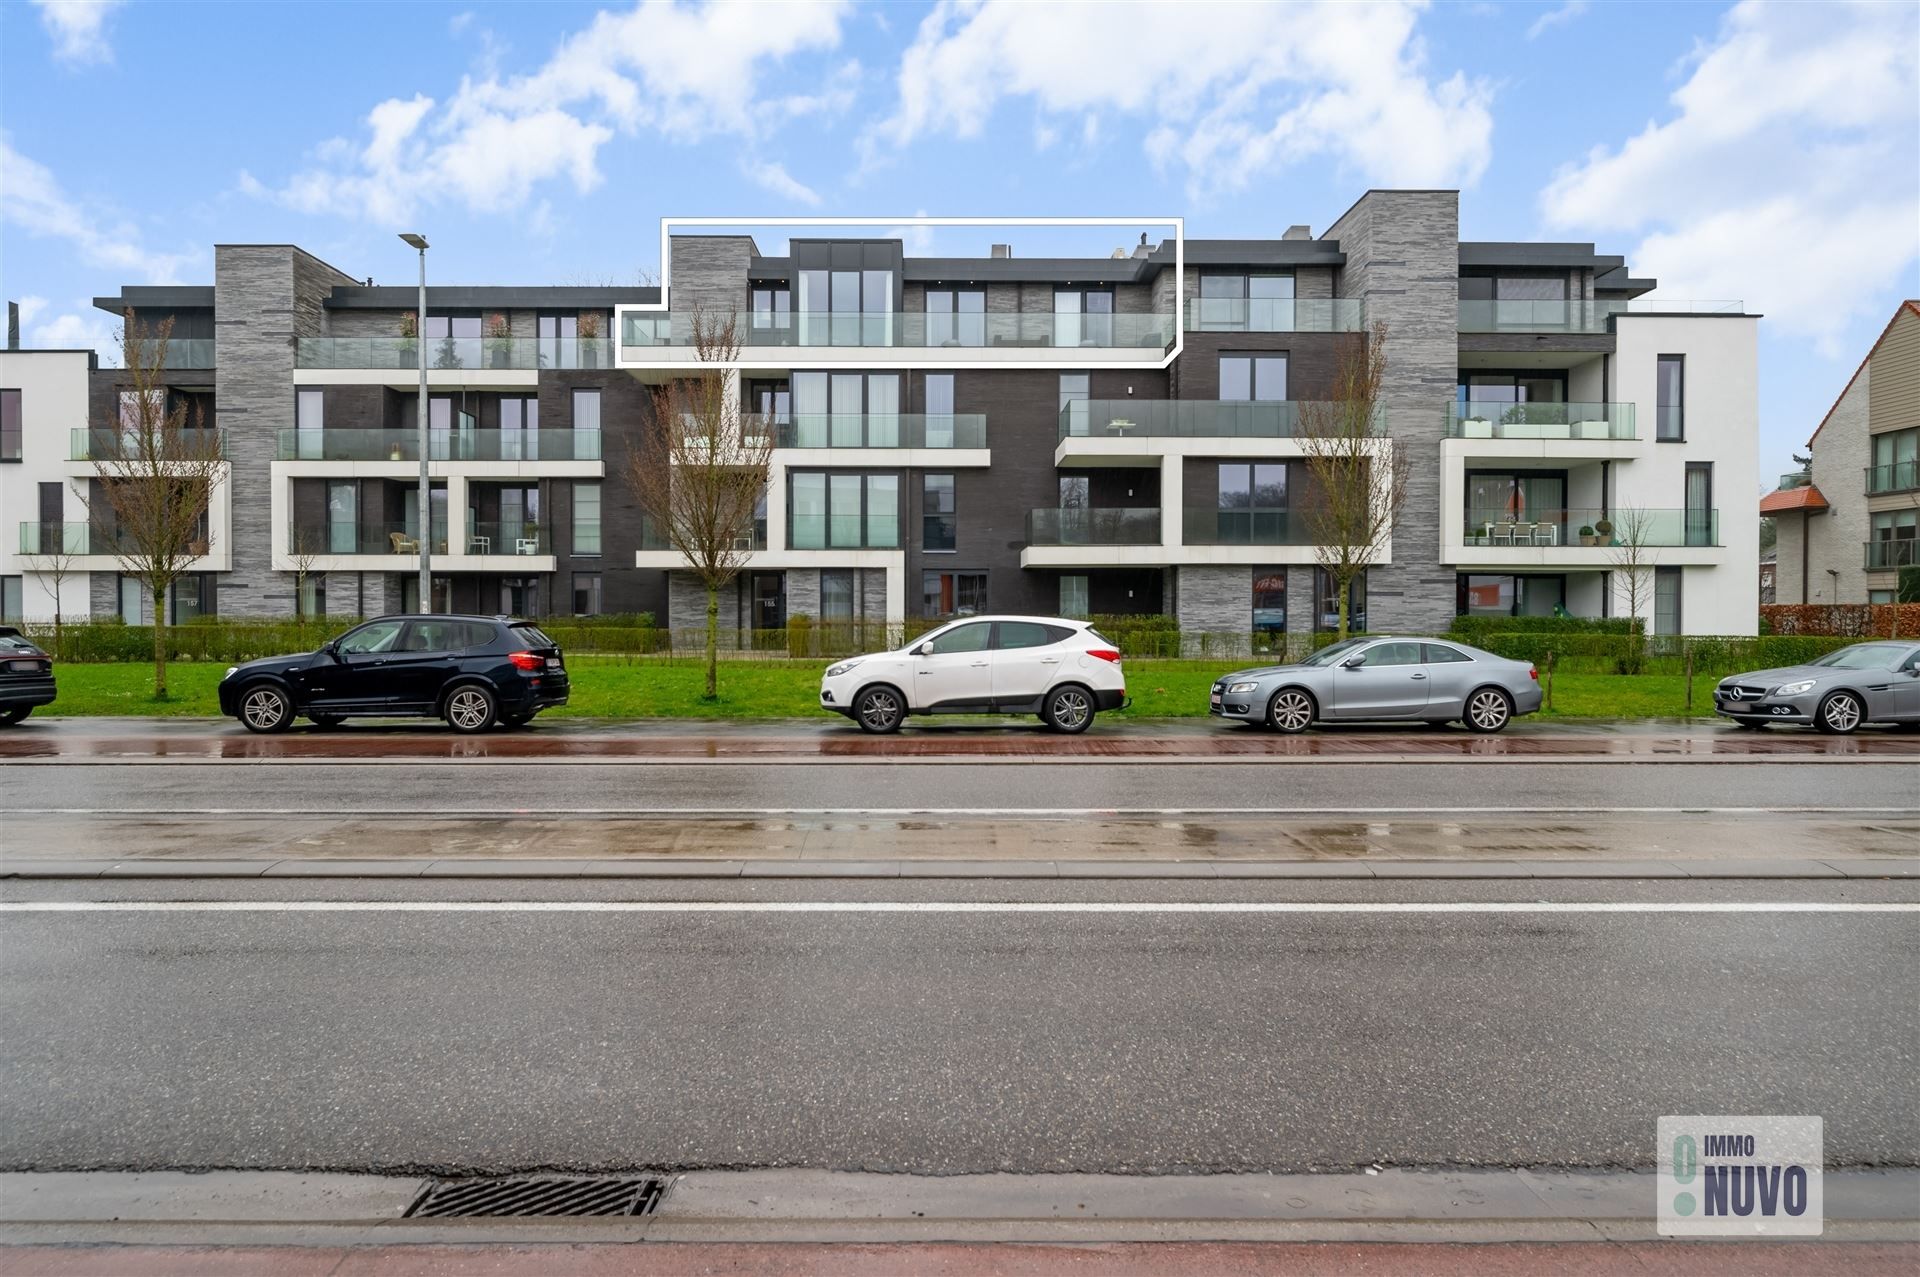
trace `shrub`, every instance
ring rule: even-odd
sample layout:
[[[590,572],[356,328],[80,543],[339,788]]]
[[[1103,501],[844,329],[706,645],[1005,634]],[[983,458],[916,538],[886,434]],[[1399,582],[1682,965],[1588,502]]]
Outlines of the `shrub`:
[[[1760,610],[1762,626],[1773,634],[1859,638],[1920,635],[1920,602],[1902,602],[1897,604],[1839,604],[1763,605]]]
[[[1645,623],[1635,618],[1616,617],[1598,618],[1546,616],[1458,616],[1453,621],[1448,633],[1462,641],[1482,646],[1475,635],[1532,633],[1553,634],[1599,634],[1626,635],[1641,632]]]

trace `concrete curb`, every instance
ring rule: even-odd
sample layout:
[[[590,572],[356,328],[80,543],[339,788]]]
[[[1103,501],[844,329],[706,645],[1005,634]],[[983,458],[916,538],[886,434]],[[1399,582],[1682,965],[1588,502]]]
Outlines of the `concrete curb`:
[[[1386,1169],[1371,1173],[1160,1176],[990,1174],[935,1177],[802,1170],[691,1172],[675,1176],[656,1215],[634,1219],[407,1221],[401,1216],[427,1182],[417,1177],[276,1172],[24,1173],[0,1175],[0,1243],[152,1242],[222,1244],[265,1241],[364,1244],[586,1240],[718,1241],[1507,1240],[1654,1239],[1653,1178],[1649,1173],[1504,1169],[1441,1171]],[[1825,1188],[1826,1235],[1829,1239],[1910,1241],[1920,1237],[1920,1170],[1828,1171]]]
[[[1172,860],[1106,861],[1084,860],[710,860],[639,856],[615,859],[245,859],[0,860],[0,879],[35,880],[393,878],[446,879],[1063,879],[1350,879],[1405,880],[1512,879],[1920,879],[1920,858],[1664,860],[1325,860],[1232,861]]]

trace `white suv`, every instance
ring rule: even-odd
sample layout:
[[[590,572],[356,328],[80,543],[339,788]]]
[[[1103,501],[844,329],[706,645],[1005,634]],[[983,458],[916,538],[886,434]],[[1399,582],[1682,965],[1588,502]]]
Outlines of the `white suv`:
[[[1097,712],[1120,708],[1126,699],[1120,650],[1084,621],[1038,617],[963,617],[921,637],[900,650],[862,656],[836,663],[826,670],[821,685],[821,706],[852,718],[868,734],[896,732],[908,714],[957,713],[1036,713],[1052,730],[1072,734],[1086,730]]]

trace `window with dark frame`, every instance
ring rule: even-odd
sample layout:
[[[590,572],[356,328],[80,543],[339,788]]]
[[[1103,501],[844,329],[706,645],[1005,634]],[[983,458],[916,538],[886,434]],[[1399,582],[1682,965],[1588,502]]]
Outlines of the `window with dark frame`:
[[[969,347],[986,345],[986,294],[984,288],[928,288],[926,295],[926,345],[930,347],[952,346]]]
[[[602,612],[602,575],[598,572],[574,573],[572,577],[572,610],[575,615],[596,615]]]
[[[923,474],[923,513],[922,550],[928,552],[954,552],[957,547],[957,520],[955,476],[951,474],[928,474]]]
[[[1315,567],[1315,603],[1314,628],[1317,633],[1337,630],[1337,596],[1331,575],[1323,568]],[[1367,572],[1363,570],[1349,583],[1348,600],[1348,633],[1364,633],[1367,628]]]
[[[1287,400],[1287,355],[1283,353],[1222,353],[1219,358],[1219,385],[1217,399],[1228,402],[1273,402]]]
[[[1659,635],[1676,635],[1682,632],[1682,568],[1675,566],[1656,566],[1654,584],[1654,632]]]
[[[953,616],[976,615],[985,610],[987,594],[986,572],[936,572],[923,572],[923,617],[931,619]]]
[[[789,473],[789,545],[794,549],[849,548],[897,548],[899,544],[899,475],[814,471],[795,471]]]
[[[1684,403],[1685,359],[1684,355],[1659,355],[1657,366],[1657,418],[1656,441],[1683,441],[1685,437]]]
[[[23,456],[23,436],[22,391],[18,389],[0,389],[0,462],[20,462]]]
[[[753,329],[783,331],[790,329],[792,325],[791,290],[785,283],[759,283],[752,286],[750,292],[750,324]]]

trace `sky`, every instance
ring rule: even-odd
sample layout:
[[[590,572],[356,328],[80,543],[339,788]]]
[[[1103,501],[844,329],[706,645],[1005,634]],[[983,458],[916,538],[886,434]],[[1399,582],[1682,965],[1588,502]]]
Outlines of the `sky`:
[[[1902,298],[1920,297],[1920,3],[1378,3],[1216,4],[1195,0],[1122,4],[796,0],[775,4],[188,3],[176,0],[8,0],[0,5],[0,294],[22,303],[26,344],[111,348],[111,318],[89,302],[126,284],[211,282],[213,243],[294,242],[357,277],[411,283],[417,265],[396,232],[426,232],[435,282],[622,285],[657,273],[660,216],[1183,216],[1191,238],[1271,237],[1300,222],[1319,233],[1369,187],[1458,188],[1463,239],[1594,241],[1675,300],[1738,299],[1761,314],[1759,433],[1763,476],[1789,467]],[[908,253],[984,251],[962,232],[907,231]],[[1041,251],[1038,233],[1015,230],[1016,252]]]

